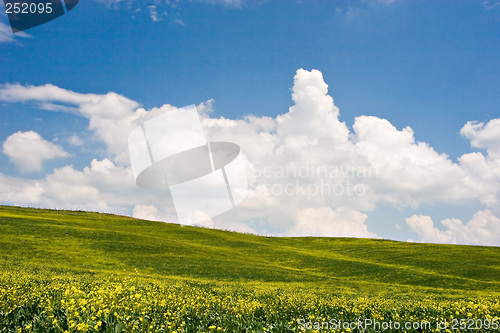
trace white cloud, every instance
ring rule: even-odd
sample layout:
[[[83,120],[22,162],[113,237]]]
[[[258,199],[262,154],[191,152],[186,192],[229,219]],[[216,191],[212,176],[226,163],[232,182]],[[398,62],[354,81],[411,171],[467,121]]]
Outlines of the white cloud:
[[[159,12],[158,14],[157,6],[153,5],[151,5],[147,7],[149,11],[150,17],[154,22],[162,21],[163,19],[164,18],[159,17]]]
[[[115,93],[111,92],[104,95],[88,94],[82,94],[67,90],[48,84],[41,86],[24,86],[17,84],[5,84],[0,86],[0,100],[11,102],[27,102],[31,101],[37,103],[40,108],[51,111],[68,112],[77,114],[89,119],[89,129],[95,133],[96,138],[106,144],[108,151],[118,163],[128,163],[127,142],[128,133],[136,126],[134,123],[138,118],[145,116],[146,111],[142,109],[138,109],[138,103]]]
[[[8,83],[0,85],[0,100],[11,102],[24,102],[28,101],[47,102],[52,102],[65,103],[75,105],[86,103],[96,102],[100,99],[100,95],[92,94],[85,94],[77,93],[54,86],[55,85],[48,84],[41,86],[30,86],[32,85],[23,86],[19,84],[11,84]]]
[[[105,4],[108,8],[117,8],[120,4],[124,3],[124,0],[94,0],[94,1]],[[127,2],[130,6],[130,4],[132,1],[133,0],[128,0]]]
[[[355,237],[370,238],[377,237],[376,234],[368,231],[365,222],[367,215],[356,211],[340,207],[334,210],[329,207],[321,207],[319,208],[309,208],[301,210],[294,217],[295,223],[292,228],[284,234],[288,236],[295,236],[342,237]]]
[[[41,183],[43,181],[35,180],[31,180],[15,177],[10,177],[0,173],[0,186],[2,189],[0,192],[0,202],[20,206],[40,206],[40,198],[44,195],[45,190]]]
[[[415,142],[412,128],[407,127],[399,131],[387,120],[374,117],[362,116],[355,119],[353,138],[359,156],[363,156],[371,167],[377,171],[377,177],[369,179],[370,186],[379,194],[378,199],[403,207],[410,206],[415,208],[424,203],[438,202],[455,203],[462,202],[476,198],[481,195],[481,189],[472,190],[473,184],[467,184],[466,174],[461,166],[453,162],[444,154],[439,154],[425,142]]]
[[[116,166],[108,159],[99,160],[94,159],[89,166],[80,171],[75,169],[71,166],[65,166],[54,170],[43,179],[23,179],[0,174],[0,202],[23,206],[27,205],[61,209],[80,209],[93,211],[110,212],[127,215],[131,213],[131,208],[135,205],[145,205],[157,198],[159,193],[149,193],[136,188],[130,168]],[[158,200],[160,204],[166,200]]]
[[[346,125],[338,120],[339,112],[328,92],[320,71],[298,70],[292,95],[295,105],[286,113],[275,118],[263,117],[248,117],[242,120],[218,119],[206,118],[204,122],[209,138],[215,141],[227,140],[238,143],[251,163],[255,185],[264,184],[264,189],[272,193],[272,186],[276,189],[298,182],[310,186],[306,192],[285,200],[293,206],[311,205],[336,207],[343,206],[353,209],[371,210],[381,201],[390,203],[398,207],[417,207],[422,204],[442,202],[456,204],[477,200],[487,201],[496,196],[499,186],[492,183],[479,186],[477,180],[482,177],[465,165],[454,163],[444,154],[439,154],[426,143],[415,141],[413,131],[409,126],[399,131],[388,120],[369,116],[356,117],[352,133],[347,129]],[[287,173],[268,172],[273,168],[286,171],[294,167],[298,169],[303,168],[310,173],[304,176]],[[322,167],[329,171],[327,176],[318,177],[313,175],[314,171],[320,172]],[[356,185],[361,195],[349,195],[349,191],[354,192]],[[483,169],[492,170],[492,165],[485,165]],[[315,191],[319,187],[319,195]]]
[[[69,142],[72,146],[81,146],[85,143],[83,141],[78,135],[74,134],[73,135],[72,134],[68,140]]]
[[[19,131],[9,136],[3,143],[3,153],[9,157],[9,160],[15,164],[21,172],[40,171],[42,167],[42,162],[45,160],[69,156],[70,155],[59,146],[45,140],[36,132],[32,131],[23,132]]]
[[[196,2],[205,3],[213,5],[219,5],[239,7],[243,4],[244,0],[193,0]],[[105,4],[109,8],[115,8],[119,5],[125,3],[129,7],[134,0],[126,0],[128,1],[120,0],[94,0],[94,1]],[[166,0],[162,1],[167,5],[176,6],[182,1],[178,0]],[[158,0],[151,0],[150,3],[152,2],[158,5],[158,4],[162,3]]]
[[[241,6],[243,2],[242,0],[196,0],[199,2],[206,3],[214,5],[221,5],[228,6],[241,7]]]
[[[175,23],[180,25],[185,26],[185,24],[183,20],[179,19],[175,19],[174,22]]]
[[[155,221],[158,221],[157,214],[158,216],[158,208],[153,205],[136,205],[133,210],[133,217],[140,219]]]
[[[160,22],[165,20],[169,16],[171,17],[170,22],[174,24],[178,24],[182,26],[186,25],[182,18],[183,12],[180,8],[182,7],[182,3],[197,3],[236,9],[241,9],[244,4],[248,3],[253,6],[264,3],[268,0],[254,0],[250,1],[240,0],[191,0],[187,1],[175,0],[149,0],[145,1],[127,0],[93,0],[96,2],[104,4],[108,8],[114,10],[124,10],[128,11],[133,19],[139,18],[141,12],[148,14],[148,17],[154,22]]]
[[[487,152],[486,156],[479,152],[475,152],[462,155],[458,160],[462,169],[466,172],[467,176],[466,180],[468,184],[468,188],[474,189],[476,193],[482,193],[480,200],[483,204],[489,207],[496,207],[500,202],[499,198],[500,190],[500,119],[492,119],[487,123],[469,122],[461,129],[460,133],[471,141],[471,147],[485,149]]]
[[[483,148],[487,149],[488,153],[493,154],[500,154],[500,119],[493,119],[486,123],[479,123],[475,121],[471,121],[467,122],[465,126],[461,129],[460,133],[464,136],[470,140],[472,147],[479,148]]]
[[[496,0],[490,1],[491,0],[486,0],[482,2],[483,6],[487,11],[494,12],[500,12],[500,1],[494,1]]]
[[[477,212],[467,224],[463,224],[459,219],[446,219],[441,221],[446,230],[441,230],[435,227],[430,216],[415,215],[406,219],[406,222],[414,232],[418,234],[421,242],[444,243],[460,244],[500,246],[500,219],[494,215],[489,209]]]
[[[298,70],[294,83],[292,98],[295,103],[288,112],[275,118],[263,117],[247,117],[242,120],[204,118],[204,124],[209,138],[214,141],[231,141],[239,144],[248,159],[253,186],[247,199],[239,209],[247,211],[245,216],[238,216],[237,220],[262,220],[263,228],[285,230],[291,233],[305,233],[307,229],[296,214],[325,215],[328,210],[335,211],[339,209],[370,211],[381,202],[387,202],[399,208],[409,207],[416,208],[423,204],[432,203],[463,204],[477,201],[490,206],[496,204],[500,186],[500,159],[478,153],[473,156],[465,155],[456,164],[444,154],[439,154],[426,143],[416,141],[412,129],[408,127],[398,130],[388,120],[369,116],[356,117],[352,132],[338,119],[339,111],[328,94],[328,87],[319,71]],[[330,229],[325,225],[317,226],[310,220],[310,232],[336,230],[339,236],[344,234],[339,227]],[[472,162],[472,157],[489,162],[481,164]],[[228,214],[227,221],[234,219],[235,215]],[[353,219],[353,229],[357,225]]]
[[[377,2],[381,4],[388,5],[389,5],[396,2],[398,0],[378,0]]]
[[[11,27],[1,22],[0,23],[0,43],[9,43],[19,41],[15,38],[28,38],[32,37],[32,36],[24,32],[18,32],[14,34]]]
[[[292,96],[294,104],[288,111],[275,117],[246,116],[242,119],[211,118],[211,102],[199,106],[204,128],[209,141],[227,141],[237,143],[241,148],[251,182],[248,198],[238,208],[206,222],[208,226],[272,235],[319,235],[377,237],[365,224],[366,214],[382,203],[388,203],[397,208],[406,207],[416,208],[424,204],[449,204],[480,203],[493,210],[498,203],[500,186],[500,157],[496,152],[499,120],[492,120],[486,124],[467,123],[461,132],[475,148],[486,148],[487,154],[476,152],[462,155],[455,163],[446,155],[437,153],[429,144],[416,141],[411,127],[398,129],[387,120],[371,116],[360,116],[356,118],[351,131],[339,118],[339,110],[335,105],[320,71],[299,69],[295,75]],[[135,187],[128,164],[127,138],[130,131],[143,121],[177,108],[168,104],[148,111],[139,107],[138,103],[111,92],[104,95],[82,94],[47,85],[38,87],[6,84],[0,87],[0,99],[9,102],[34,102],[44,109],[77,114],[89,119],[89,128],[106,147],[109,157],[100,161],[95,160],[81,172],[70,167],[58,169],[44,179],[26,182],[4,176],[0,180],[7,184],[12,198],[21,198],[12,192],[23,193],[25,186],[38,189],[38,203],[48,206],[85,204],[89,207],[99,207],[118,212],[123,211],[166,221],[176,221],[169,193],[155,193]],[[428,228],[434,237],[453,240],[447,236]],[[81,198],[72,190],[80,187]],[[13,186],[17,182],[23,185],[18,188]],[[37,199],[31,195],[30,204]],[[4,197],[4,202],[9,203],[9,197]]]

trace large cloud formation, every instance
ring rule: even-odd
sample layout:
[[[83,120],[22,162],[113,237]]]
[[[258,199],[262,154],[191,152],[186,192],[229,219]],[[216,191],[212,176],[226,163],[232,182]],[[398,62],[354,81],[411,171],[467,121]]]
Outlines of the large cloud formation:
[[[387,120],[372,116],[361,116],[356,118],[351,131],[339,118],[339,112],[319,71],[299,69],[295,75],[292,93],[293,106],[286,112],[275,117],[257,117],[249,115],[242,119],[212,118],[209,111],[210,102],[199,106],[203,126],[210,141],[229,141],[239,144],[246,161],[251,186],[248,199],[235,209],[204,223],[209,226],[270,235],[378,237],[365,223],[368,214],[383,202],[398,208],[416,208],[423,204],[439,204],[458,205],[466,203],[477,203],[489,208],[487,228],[498,228],[499,220],[494,218],[500,190],[499,118],[485,124],[470,122],[461,129],[461,134],[470,140],[473,148],[486,149],[486,153],[476,152],[462,155],[455,163],[447,155],[437,153],[429,144],[415,141],[413,130],[409,127],[399,130]],[[43,109],[73,113],[89,119],[89,129],[107,148],[108,158],[100,161],[96,159],[81,172],[68,165],[54,170],[43,179],[29,180],[0,175],[0,182],[5,190],[0,195],[0,201],[6,203],[55,207],[96,209],[129,214],[156,220],[175,221],[175,212],[171,202],[164,196],[142,190],[135,186],[128,164],[127,135],[134,127],[153,116],[176,109],[169,104],[146,111],[133,101],[114,93],[104,95],[80,94],[49,85],[37,87],[7,84],[0,87],[0,100],[11,102],[35,102]],[[500,245],[499,237],[480,239],[477,233],[463,231],[476,225],[461,227],[455,222],[442,221],[447,230],[441,232],[422,217],[410,217],[408,224],[422,241],[429,241]],[[31,188],[30,195],[26,196],[26,188]]]

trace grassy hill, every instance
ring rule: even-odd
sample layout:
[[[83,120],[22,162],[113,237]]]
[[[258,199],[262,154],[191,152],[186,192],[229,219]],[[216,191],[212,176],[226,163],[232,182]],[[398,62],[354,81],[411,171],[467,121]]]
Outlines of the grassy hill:
[[[492,247],[422,244],[369,239],[307,237],[303,238],[285,238],[267,237],[134,219],[120,216],[87,212],[61,211],[0,206],[0,267],[10,278],[4,276],[4,283],[14,284],[14,274],[21,275],[30,281],[38,279],[38,284],[48,279],[59,279],[60,275],[81,276],[97,280],[116,279],[134,277],[160,284],[171,281],[210,285],[213,290],[231,284],[231,298],[236,287],[249,293],[257,289],[286,290],[290,294],[314,289],[315,297],[338,295],[381,297],[385,299],[409,298],[418,299],[424,297],[443,299],[449,302],[466,298],[470,300],[489,300],[498,306],[500,293],[500,248]],[[4,295],[4,302],[9,303],[8,295]]]
[[[0,210],[0,250],[3,262],[12,262],[22,265],[32,264],[76,270],[121,271],[138,271],[144,274],[187,277],[207,280],[295,282],[312,282],[361,289],[365,283],[404,287],[421,287],[489,292],[500,292],[500,247],[490,247],[408,243],[374,239],[299,237],[293,238],[265,237],[225,231],[138,220],[120,216],[87,212],[45,210],[2,206]]]

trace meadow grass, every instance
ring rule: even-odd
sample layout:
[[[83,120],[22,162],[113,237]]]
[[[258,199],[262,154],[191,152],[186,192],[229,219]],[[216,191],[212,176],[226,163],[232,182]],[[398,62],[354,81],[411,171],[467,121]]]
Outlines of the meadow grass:
[[[396,322],[430,322],[432,329],[389,329],[384,331],[439,331],[437,325],[446,320],[449,329],[457,328],[462,332],[500,331],[492,323],[500,321],[500,247],[490,247],[407,243],[384,240],[343,238],[277,238],[140,220],[107,214],[0,206],[0,332],[250,332],[349,331],[329,323],[363,321]],[[358,326],[350,331],[376,332],[382,329]],[[313,327],[314,322],[328,323],[318,330]],[[458,319],[465,319],[466,329],[460,329]]]

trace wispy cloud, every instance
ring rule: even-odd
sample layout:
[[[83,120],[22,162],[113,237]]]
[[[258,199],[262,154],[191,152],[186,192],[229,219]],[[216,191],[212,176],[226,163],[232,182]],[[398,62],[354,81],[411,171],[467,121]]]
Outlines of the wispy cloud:
[[[132,0],[125,1],[123,0],[94,0],[94,1],[105,4],[108,8],[112,8],[116,9],[120,7],[119,6],[123,4],[127,4],[128,6],[134,1]]]
[[[500,20],[500,0],[485,0],[487,1],[483,1],[483,6],[487,11],[491,13],[495,16],[497,20]]]
[[[494,1],[486,0],[488,1],[483,1],[483,7],[489,11],[495,10],[496,9],[500,9],[500,1]]]
[[[197,0],[197,2],[208,3],[208,4],[217,5],[230,6],[237,7],[241,7],[244,1],[242,0]]]
[[[153,5],[151,5],[147,7],[149,11],[150,18],[155,22],[161,21],[163,20],[159,15],[157,8],[157,6]]]
[[[185,22],[179,17],[180,13],[179,9],[183,3],[192,3],[205,4],[230,8],[238,9],[242,8],[245,4],[249,4],[253,5],[265,3],[267,0],[255,0],[251,1],[247,0],[192,0],[188,1],[184,0],[163,0],[165,1],[155,0],[138,1],[134,0],[93,0],[96,2],[106,5],[109,9],[118,10],[126,10],[131,12],[132,17],[136,18],[139,13],[143,12],[148,13],[151,20],[155,22],[165,21],[167,13],[171,13],[171,22],[184,26],[185,26]]]
[[[24,32],[19,32],[14,34],[10,26],[1,22],[0,23],[0,43],[5,43],[18,42],[18,38],[31,38],[32,36]]]
[[[185,26],[185,22],[184,24],[183,20],[179,19],[175,19],[174,22],[175,23],[180,25]]]

